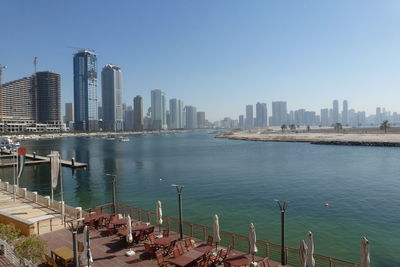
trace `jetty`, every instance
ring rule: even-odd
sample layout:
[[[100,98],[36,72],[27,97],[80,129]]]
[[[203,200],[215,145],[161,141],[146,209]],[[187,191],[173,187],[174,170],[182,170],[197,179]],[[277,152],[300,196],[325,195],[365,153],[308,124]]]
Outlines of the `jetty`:
[[[9,150],[4,149],[0,151],[0,168],[6,168],[16,166],[16,164],[15,160],[11,160],[17,156],[16,152],[13,152]],[[38,155],[35,153],[31,154],[27,154],[25,155],[26,159],[25,164],[26,166],[35,165],[46,164],[50,164],[50,158],[46,156],[42,156]],[[69,160],[65,160],[61,159],[61,165],[65,167],[68,167],[73,169],[82,168],[87,168],[88,164],[82,162],[78,162],[73,159]]]

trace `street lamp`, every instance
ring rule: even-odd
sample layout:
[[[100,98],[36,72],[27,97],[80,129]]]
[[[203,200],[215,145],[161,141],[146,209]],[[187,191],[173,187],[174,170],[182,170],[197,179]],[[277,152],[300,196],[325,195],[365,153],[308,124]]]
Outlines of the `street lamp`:
[[[79,226],[80,222],[83,221],[83,217],[79,219],[71,220],[66,223],[69,225],[70,230],[72,233],[73,250],[74,258],[74,267],[79,267],[79,259],[78,248],[77,237],[77,233]]]
[[[285,248],[284,245],[284,227],[285,213],[288,206],[288,202],[286,201],[275,200],[277,203],[279,207],[281,214],[281,266],[286,266]]]
[[[183,240],[183,226],[182,209],[182,191],[184,187],[185,186],[181,185],[172,184],[171,186],[175,187],[177,191],[178,195],[179,211],[179,224],[180,240]]]
[[[106,174],[106,176],[111,176],[112,178],[112,196],[113,210],[113,214],[116,214],[117,210],[116,197],[116,175],[112,174]]]

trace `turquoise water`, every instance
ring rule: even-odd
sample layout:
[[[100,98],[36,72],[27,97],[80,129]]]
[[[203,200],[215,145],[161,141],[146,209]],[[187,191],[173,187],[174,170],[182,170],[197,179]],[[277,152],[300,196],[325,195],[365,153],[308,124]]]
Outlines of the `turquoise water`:
[[[153,210],[158,199],[162,201],[165,215],[177,217],[177,195],[173,183],[184,185],[184,219],[211,226],[213,213],[219,214],[221,229],[247,235],[249,222],[255,223],[258,238],[280,244],[280,214],[274,199],[289,200],[286,222],[286,241],[289,246],[296,247],[310,229],[314,233],[316,253],[347,260],[359,262],[359,240],[364,235],[370,240],[371,260],[374,266],[398,266],[400,262],[399,244],[400,238],[399,224],[400,218],[400,148],[329,146],[295,143],[254,142],[218,139],[204,132],[196,132],[169,135],[154,135],[130,136],[131,141],[126,143],[95,138],[72,138],[32,141],[25,141],[23,145],[29,147],[29,152],[36,151],[42,156],[52,150],[60,150],[64,158],[71,158],[74,154],[78,161],[90,163],[88,170],[78,170],[74,175],[69,168],[63,168],[65,197],[67,204],[88,207],[111,201],[111,180],[104,173],[111,172],[117,174],[117,196],[119,202]],[[43,194],[49,194],[49,168],[45,166],[27,167],[20,185]],[[11,170],[1,170],[0,178],[10,180]],[[326,201],[331,206],[325,207]]]

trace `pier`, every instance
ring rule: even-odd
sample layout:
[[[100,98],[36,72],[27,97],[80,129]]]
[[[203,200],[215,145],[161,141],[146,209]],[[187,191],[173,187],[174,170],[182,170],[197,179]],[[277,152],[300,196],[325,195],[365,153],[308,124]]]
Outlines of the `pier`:
[[[34,153],[35,154],[26,154],[25,157],[26,159],[25,164],[26,166],[35,165],[46,164],[50,164],[50,158],[46,156],[41,156]],[[16,157],[17,156],[16,152],[13,152],[9,150],[4,150],[4,149],[0,151],[0,168],[6,168],[16,166],[16,162],[11,160],[6,162],[3,161],[3,159],[11,159]],[[85,168],[89,165],[87,163],[79,162],[76,161],[72,159],[70,160],[65,160],[61,159],[61,165],[65,167],[68,167],[74,169],[81,168]]]

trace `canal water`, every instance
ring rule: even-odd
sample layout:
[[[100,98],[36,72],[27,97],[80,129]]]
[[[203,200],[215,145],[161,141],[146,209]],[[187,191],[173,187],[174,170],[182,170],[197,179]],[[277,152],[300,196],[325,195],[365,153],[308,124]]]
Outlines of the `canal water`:
[[[335,146],[315,145],[303,143],[255,142],[214,138],[206,132],[189,133],[129,136],[130,142],[121,142],[95,138],[72,138],[23,141],[22,145],[28,147],[28,153],[35,151],[40,155],[45,155],[51,150],[60,150],[64,159],[74,157],[79,161],[89,163],[88,169],[73,172],[68,168],[63,168],[65,199],[68,204],[85,208],[111,201],[111,179],[106,173],[117,174],[117,197],[119,202],[154,211],[156,201],[161,199],[165,215],[177,217],[177,193],[171,184],[184,184],[184,220],[212,226],[212,215],[218,214],[222,230],[240,233],[247,235],[249,223],[255,223],[258,239],[280,244],[280,214],[275,199],[290,201],[286,218],[286,241],[288,246],[297,247],[308,231],[313,231],[316,253],[347,260],[359,262],[359,246],[361,237],[365,236],[370,240],[371,260],[374,266],[400,266],[400,148]],[[45,195],[50,195],[50,175],[48,166],[27,167],[21,179],[21,186]],[[0,170],[0,178],[12,182],[12,169]]]

